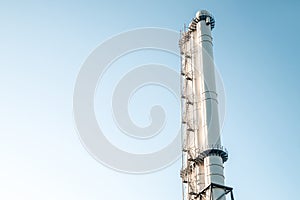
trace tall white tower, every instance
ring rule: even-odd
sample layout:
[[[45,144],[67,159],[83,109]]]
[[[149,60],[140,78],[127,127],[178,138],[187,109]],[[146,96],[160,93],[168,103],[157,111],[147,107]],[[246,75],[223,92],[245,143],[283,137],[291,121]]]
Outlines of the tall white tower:
[[[218,105],[218,98],[215,77],[215,71],[213,55],[213,46],[211,32],[215,25],[215,21],[213,17],[209,12],[203,10],[198,12],[188,27],[181,34],[180,44],[182,65],[181,76],[182,74],[182,137],[183,151],[181,177],[183,181],[183,194],[184,200],[225,200],[226,195],[230,193],[231,198],[233,199],[232,188],[225,186],[223,168],[223,163],[227,161],[228,155],[226,150],[221,144]]]

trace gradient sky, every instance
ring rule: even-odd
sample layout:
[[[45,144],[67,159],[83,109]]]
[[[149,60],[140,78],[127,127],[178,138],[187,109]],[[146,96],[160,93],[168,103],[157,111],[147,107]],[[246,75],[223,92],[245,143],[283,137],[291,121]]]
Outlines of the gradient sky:
[[[71,199],[75,200],[124,199],[139,200],[168,199],[177,200],[181,199],[180,161],[165,169],[155,173],[143,175],[123,174],[112,170],[100,164],[90,156],[81,144],[75,128],[72,106],[73,91],[76,78],[82,64],[91,52],[102,42],[116,34],[139,27],[159,27],[180,31],[184,23],[188,24],[198,9],[207,9],[215,16],[216,26],[213,31],[215,63],[222,76],[226,92],[226,118],[222,134],[224,146],[229,150],[229,160],[225,165],[226,184],[233,187],[236,199],[251,200],[277,200],[297,198],[300,178],[300,125],[299,121],[300,105],[300,71],[299,67],[300,2],[293,0],[280,1],[276,0],[270,1],[205,0],[165,1],[154,0],[150,1],[115,1],[15,1],[0,1],[0,64],[1,68],[0,129],[0,199],[11,200],[60,200]],[[135,113],[139,116],[144,113]]]

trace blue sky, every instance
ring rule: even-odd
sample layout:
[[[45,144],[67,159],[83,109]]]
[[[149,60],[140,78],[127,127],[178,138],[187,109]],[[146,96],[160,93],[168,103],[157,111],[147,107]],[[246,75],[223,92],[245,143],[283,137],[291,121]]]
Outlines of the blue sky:
[[[0,173],[0,199],[14,200],[57,199],[113,199],[181,199],[180,161],[165,169],[152,174],[140,175],[123,174],[112,170],[100,164],[89,155],[81,144],[76,131],[73,118],[72,101],[75,81],[82,64],[91,52],[102,42],[119,33],[141,27],[160,27],[179,31],[184,23],[188,24],[198,9],[207,9],[215,16],[216,26],[213,31],[215,63],[222,76],[226,92],[226,118],[222,134],[224,146],[229,150],[229,160],[225,165],[226,184],[233,187],[236,199],[248,200],[253,199],[293,199],[297,194],[300,163],[299,158],[300,146],[299,99],[300,101],[299,38],[300,26],[299,1],[243,1],[232,0],[220,1],[214,0],[158,1],[119,1],[0,1],[0,64],[1,68],[0,129],[0,154],[1,158]],[[165,94],[164,101],[177,108],[170,95]],[[172,56],[167,56],[166,63],[174,63]],[[136,111],[138,118],[144,119],[141,112]],[[159,61],[160,56],[154,57]]]

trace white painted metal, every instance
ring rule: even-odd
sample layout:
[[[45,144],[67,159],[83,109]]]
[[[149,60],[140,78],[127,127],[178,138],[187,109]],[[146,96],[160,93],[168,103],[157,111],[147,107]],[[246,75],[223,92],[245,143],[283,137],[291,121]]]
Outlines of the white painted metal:
[[[184,200],[191,200],[200,199],[199,193],[212,183],[224,185],[223,161],[226,161],[224,154],[227,154],[221,145],[217,94],[215,76],[215,69],[213,55],[213,46],[211,32],[214,25],[214,20],[211,14],[206,11],[198,11],[196,16],[189,25],[188,30],[183,31],[180,43],[182,58],[182,108],[183,122],[182,126],[183,142],[183,163],[181,175],[184,183]],[[211,191],[207,191],[205,199],[220,200],[225,200],[225,196],[219,198],[225,191],[216,187],[212,192],[213,196],[211,197]]]

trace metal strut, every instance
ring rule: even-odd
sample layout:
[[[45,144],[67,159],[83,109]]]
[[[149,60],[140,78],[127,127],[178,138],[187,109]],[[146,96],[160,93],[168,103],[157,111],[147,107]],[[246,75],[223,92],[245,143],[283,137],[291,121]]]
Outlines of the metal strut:
[[[205,196],[206,197],[208,195],[207,192],[209,192],[210,199],[212,200],[213,198],[213,189],[220,189],[224,190],[224,193],[218,197],[217,198],[216,200],[220,200],[223,197],[230,193],[230,199],[233,200],[234,200],[233,189],[232,187],[225,186],[214,183],[211,183],[210,185],[205,188],[199,193],[197,194],[196,198],[200,197],[200,200],[206,200]]]

